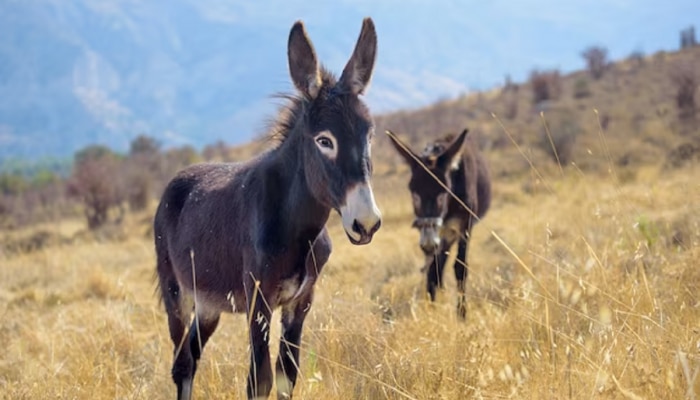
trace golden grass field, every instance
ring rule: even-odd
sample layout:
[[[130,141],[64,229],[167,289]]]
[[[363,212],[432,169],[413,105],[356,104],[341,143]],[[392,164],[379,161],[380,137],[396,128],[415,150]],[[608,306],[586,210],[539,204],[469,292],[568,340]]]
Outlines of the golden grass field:
[[[316,288],[316,299],[304,328],[300,372],[295,399],[488,399],[509,398],[556,399],[697,399],[700,395],[700,196],[699,165],[670,170],[651,164],[622,179],[612,166],[607,173],[585,173],[574,166],[531,168],[516,176],[496,178],[492,210],[475,229],[469,258],[468,319],[464,323],[455,316],[456,292],[452,268],[446,268],[445,287],[434,304],[426,301],[417,232],[409,228],[412,220],[406,168],[393,167],[375,177],[374,186],[385,223],[370,245],[356,248],[348,242],[335,215],[329,224],[335,250]],[[151,213],[129,215],[120,234],[108,239],[79,234],[85,228],[82,220],[68,220],[11,233],[17,237],[42,229],[79,240],[19,254],[0,254],[0,399],[164,399],[176,397],[170,374],[172,349],[167,330],[166,316],[155,294],[153,246],[149,228]],[[244,399],[248,364],[246,324],[243,315],[226,315],[206,348],[194,383],[196,399]],[[514,161],[486,153],[493,167]],[[276,356],[279,328],[275,322],[272,354]]]

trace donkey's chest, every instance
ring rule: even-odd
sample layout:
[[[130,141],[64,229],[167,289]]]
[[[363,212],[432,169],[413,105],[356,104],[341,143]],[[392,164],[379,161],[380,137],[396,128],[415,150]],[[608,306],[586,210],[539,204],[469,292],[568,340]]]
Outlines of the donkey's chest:
[[[257,276],[261,276],[261,286],[268,300],[276,306],[284,305],[297,298],[299,298],[303,291],[308,290],[307,280],[308,280],[305,261],[309,250],[307,246],[289,246],[286,252],[272,255],[268,254],[264,256],[267,260],[265,263],[258,265],[259,270]]]

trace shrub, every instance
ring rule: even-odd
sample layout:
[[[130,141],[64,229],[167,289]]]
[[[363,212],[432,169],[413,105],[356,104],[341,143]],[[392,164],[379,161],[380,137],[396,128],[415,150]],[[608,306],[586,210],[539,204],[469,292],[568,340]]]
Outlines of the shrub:
[[[553,160],[561,165],[566,165],[573,161],[573,156],[577,137],[582,131],[573,114],[567,110],[560,110],[552,113],[546,116],[546,123],[543,128],[541,137],[539,143],[539,147],[549,155]]]
[[[130,210],[135,211],[143,210],[147,207],[154,192],[153,188],[155,182],[161,174],[163,161],[160,151],[160,144],[156,139],[142,134],[136,137],[130,144],[130,150],[127,163],[123,166],[123,174],[125,182],[125,194]]]
[[[606,48],[596,46],[592,46],[587,49],[581,53],[582,56],[585,60],[589,71],[591,75],[594,79],[600,79],[604,73],[608,66],[608,62],[607,58],[608,52]]]
[[[517,96],[513,94],[509,96],[505,102],[505,110],[504,114],[505,118],[509,120],[513,120],[517,117],[518,111],[518,101]]]
[[[696,46],[697,42],[695,35],[695,31],[694,26],[691,26],[681,31],[680,36],[680,49],[684,49]]]
[[[109,210],[113,207],[120,205],[122,201],[119,185],[119,159],[112,151],[103,146],[91,146],[76,153],[74,168],[69,183],[69,193],[81,200],[89,229],[96,229],[103,225],[107,220]]]
[[[587,80],[583,78],[580,78],[575,81],[574,86],[574,94],[573,92],[574,97],[578,99],[587,97],[591,95],[591,92]]]
[[[638,67],[644,65],[645,58],[644,57],[644,53],[640,50],[635,50],[628,56],[628,60],[632,63],[633,66]]]
[[[688,163],[700,161],[700,142],[699,144],[688,142],[679,145],[667,153],[665,165],[666,168],[678,168]]]
[[[544,101],[557,99],[561,93],[561,77],[558,70],[543,71],[533,70],[530,76],[530,81],[532,85],[533,95],[533,102],[537,104]]]
[[[205,160],[210,161],[230,161],[228,156],[229,148],[223,141],[220,140],[212,144],[205,146],[202,152],[202,156]]]
[[[137,164],[135,169],[133,166],[128,167],[126,172],[126,198],[130,211],[139,211],[145,209],[148,205],[153,193],[152,187],[154,178],[148,173],[144,173]]]
[[[502,93],[514,92],[517,93],[519,89],[519,85],[513,82],[510,76],[511,75],[506,75],[505,79],[505,83],[502,89]]]
[[[156,156],[159,152],[160,144],[155,138],[148,136],[144,134],[140,134],[135,138],[131,141],[129,154],[130,156],[141,155],[146,155],[150,157]]]
[[[700,84],[700,75],[697,70],[698,66],[691,61],[684,60],[675,63],[672,67],[669,75],[670,79],[676,90],[676,94],[675,98],[680,118],[691,118],[695,116],[696,111],[695,94]]]

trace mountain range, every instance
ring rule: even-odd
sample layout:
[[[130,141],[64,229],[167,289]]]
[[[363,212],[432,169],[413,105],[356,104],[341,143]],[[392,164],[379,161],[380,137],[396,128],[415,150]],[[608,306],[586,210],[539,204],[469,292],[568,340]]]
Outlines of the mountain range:
[[[425,106],[433,102],[501,84],[508,73],[516,80],[525,80],[532,68],[556,68],[566,71],[582,68],[581,50],[590,45],[605,45],[614,59],[638,51],[678,48],[678,31],[700,21],[700,1],[681,0],[662,5],[648,0],[615,0],[599,5],[581,1],[564,3],[553,0],[494,1],[490,2],[444,1],[290,1],[253,2],[213,0],[144,1],[136,0],[0,0],[0,160],[67,157],[88,144],[99,143],[123,151],[137,134],[152,135],[165,146],[191,145],[199,148],[212,142],[243,143],[263,133],[279,102],[270,95],[291,90],[286,65],[287,32],[296,19],[304,20],[319,57],[331,69],[339,72],[352,51],[363,17],[373,16],[379,36],[379,54],[375,75],[366,99],[375,113]]]

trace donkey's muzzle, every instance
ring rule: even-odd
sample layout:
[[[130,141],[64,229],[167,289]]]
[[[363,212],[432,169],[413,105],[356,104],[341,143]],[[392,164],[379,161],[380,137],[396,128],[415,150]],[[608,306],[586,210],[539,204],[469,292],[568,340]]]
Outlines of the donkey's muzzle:
[[[358,245],[362,245],[370,243],[373,236],[381,226],[381,214],[376,205],[371,188],[368,183],[363,183],[354,186],[347,192],[344,206],[340,207],[340,212],[344,228],[347,235],[352,244]]]
[[[425,255],[432,255],[436,253],[440,244],[440,239],[436,236],[437,237],[427,238],[425,240],[421,240],[420,245],[421,250],[423,251]]]
[[[442,218],[417,218],[412,225],[420,230],[420,237],[419,244],[421,249],[426,256],[431,256],[437,252],[441,244],[440,232],[442,225]]]

